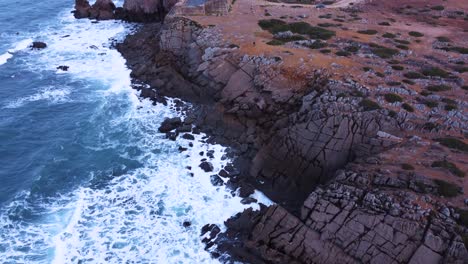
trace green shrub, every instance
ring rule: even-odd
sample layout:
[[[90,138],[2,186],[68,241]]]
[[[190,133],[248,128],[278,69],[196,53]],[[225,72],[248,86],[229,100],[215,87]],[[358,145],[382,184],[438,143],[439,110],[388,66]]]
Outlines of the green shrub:
[[[410,85],[414,85],[415,83],[416,82],[407,79],[403,79],[402,82],[403,82]]]
[[[458,109],[457,105],[450,104],[446,104],[444,108],[447,112],[448,111],[457,110]]]
[[[462,54],[468,54],[468,48],[462,47],[444,47],[440,49],[447,51],[456,52]]]
[[[443,84],[439,85],[431,85],[426,87],[427,90],[434,92],[448,91],[451,90],[451,87],[447,85],[442,85]]]
[[[303,34],[308,35],[310,38],[315,39],[319,39],[326,40],[331,38],[335,36],[336,32],[332,31],[319,27],[314,27],[307,23],[303,22],[295,22],[288,25],[290,30],[294,33]]]
[[[390,67],[394,70],[400,71],[404,70],[404,67],[399,65],[393,65]]]
[[[441,101],[447,104],[457,105],[457,102],[455,100],[448,98],[443,98]]]
[[[368,67],[363,67],[363,69],[362,67],[363,71],[368,72],[372,70],[372,68]]]
[[[392,39],[396,37],[396,35],[391,33],[388,33],[388,32],[384,34],[383,33],[382,37],[387,38],[391,38]]]
[[[454,67],[454,69],[456,72],[463,73],[468,72],[468,67],[464,67],[458,66],[459,67]]]
[[[401,44],[407,45],[411,44],[409,43],[411,42],[404,40],[395,39],[394,41]]]
[[[410,31],[408,34],[411,36],[416,37],[421,37],[425,35],[419,32],[414,31]]]
[[[432,108],[434,108],[438,106],[438,103],[434,101],[425,101],[424,103],[427,107]]]
[[[341,24],[325,23],[318,23],[320,24],[316,24],[320,27],[326,27],[324,28],[331,27],[339,27],[343,25]]]
[[[464,227],[468,227],[468,210],[457,209],[456,211],[459,215],[459,219],[458,220],[460,224],[466,226]],[[468,248],[468,234],[464,234],[464,238],[463,239],[466,247]]]
[[[370,44],[369,44],[373,53],[379,57],[385,59],[390,58],[395,55],[399,53],[399,51],[394,49],[389,48],[372,43]]]
[[[415,169],[412,165],[407,163],[404,163],[401,165],[402,169],[407,170],[413,170]]]
[[[350,52],[344,51],[337,51],[335,54],[338,56],[349,56],[352,54]]]
[[[462,86],[461,88],[464,90],[468,90],[468,86]]]
[[[407,103],[403,103],[402,106],[403,109],[409,112],[414,112],[414,108],[410,105]]]
[[[452,149],[459,150],[464,152],[468,152],[468,144],[466,144],[462,141],[458,139],[450,137],[447,137],[443,138],[438,138],[434,140],[438,142],[442,145]]]
[[[363,34],[370,35],[374,35],[378,33],[378,31],[370,29],[366,30],[361,30],[357,31],[358,33]]]
[[[385,77],[385,74],[384,74],[380,72],[375,72],[375,73],[377,76],[382,78]]]
[[[311,44],[309,44],[303,45],[311,49],[320,49],[326,47],[327,47],[327,43],[326,43],[322,41],[319,40],[315,41]]]
[[[393,111],[394,110],[389,110],[388,115],[393,118],[395,118],[397,116],[397,112]]]
[[[390,23],[388,22],[381,22],[379,23],[378,24],[378,25],[385,26],[390,26]]]
[[[423,96],[428,96],[432,94],[434,94],[428,91],[424,91],[426,90],[420,92],[422,93],[419,93]]]
[[[324,54],[328,54],[332,52],[331,51],[330,49],[323,49],[319,51]]]
[[[426,130],[431,131],[438,128],[440,126],[436,123],[428,122],[426,122],[423,126],[422,128]]]
[[[275,39],[272,40],[266,43],[268,45],[275,46],[279,46],[284,44],[285,42]]]
[[[442,69],[441,69],[437,67],[432,67],[430,68],[425,69],[421,72],[426,76],[439,77],[444,78],[448,77],[450,74]]]
[[[258,23],[259,26],[264,30],[266,30],[273,34],[284,31],[288,31],[288,27],[286,22],[282,20],[276,19],[268,19],[266,20],[260,20]]]
[[[359,105],[364,108],[364,111],[369,111],[381,109],[380,105],[377,103],[369,99],[363,99],[360,103]]]
[[[300,35],[293,35],[288,37],[282,38],[274,38],[278,40],[286,43],[287,42],[298,41],[302,40],[306,40],[306,38]]]
[[[386,62],[393,65],[395,64],[399,64],[400,62],[400,61],[393,59]]]
[[[442,36],[440,36],[436,38],[439,42],[451,42],[451,41],[448,37]]]
[[[409,47],[405,45],[396,45],[397,48],[404,50],[409,50]]]
[[[345,47],[344,49],[349,52],[355,53],[355,52],[359,51],[360,47],[358,46],[353,45],[351,46]]]
[[[431,7],[432,10],[441,11],[445,9],[444,6],[440,5],[435,6]]]
[[[405,77],[409,79],[420,79],[424,77],[423,75],[417,72],[410,71],[410,72],[405,73],[404,76]]]
[[[392,93],[388,93],[384,95],[384,98],[387,102],[392,103],[399,102],[403,101],[403,98],[400,96],[396,94]]]
[[[431,167],[436,168],[443,168],[448,170],[455,175],[459,177],[463,177],[465,176],[465,172],[461,170],[453,163],[452,163],[445,160],[441,161],[434,161],[431,165]]]
[[[386,83],[387,85],[392,86],[396,86],[401,85],[401,82],[394,81],[390,81]]]
[[[439,195],[441,195],[447,197],[454,197],[459,195],[460,189],[461,188],[456,185],[442,180],[436,179],[433,181],[436,183]]]

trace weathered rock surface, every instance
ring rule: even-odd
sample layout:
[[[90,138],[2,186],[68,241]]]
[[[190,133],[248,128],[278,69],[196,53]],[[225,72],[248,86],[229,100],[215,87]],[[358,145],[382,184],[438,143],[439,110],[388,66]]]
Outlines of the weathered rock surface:
[[[300,218],[294,216],[278,204],[254,213],[249,209],[227,221],[228,231],[219,235],[216,239],[220,253],[229,252],[234,260],[256,263],[458,263],[467,263],[468,254],[455,222],[441,213],[434,212],[430,214],[419,206],[416,201],[388,190],[380,189],[371,183],[372,175],[351,171],[339,171],[335,180],[325,187],[312,192],[303,205]]]
[[[47,44],[43,42],[37,41],[36,41],[32,43],[31,48],[34,49],[43,49],[47,47]]]
[[[211,225],[203,233],[214,230],[204,241],[210,250],[216,242],[218,246],[213,257],[228,251],[232,259],[254,263],[466,263],[468,256],[461,237],[468,230],[456,223],[452,208],[445,210],[442,204],[420,205],[426,194],[437,194],[437,184],[422,175],[379,173],[369,168],[379,166],[378,153],[401,145],[405,138],[405,130],[412,129],[403,115],[390,116],[386,109],[368,111],[360,105],[362,98],[352,93],[367,94],[367,89],[352,81],[329,81],[326,72],[316,71],[307,76],[301,89],[288,89],[277,69],[282,61],[275,58],[242,56],[235,52],[236,47],[222,41],[216,33],[187,19],[169,18],[164,26],[148,25],[118,46],[132,70],[132,76],[148,84],[146,88],[140,87],[143,96],[157,98],[163,95],[181,98],[197,104],[189,114],[195,126],[212,135],[211,141],[227,144],[237,151],[236,173],[226,167],[219,175],[230,179],[227,185],[234,189],[240,187],[241,197],[247,198],[254,185],[280,204],[257,212],[249,210],[227,221],[228,231],[222,234]],[[346,165],[355,167],[335,172]],[[221,178],[213,177],[217,185]]]
[[[98,0],[91,6],[88,0],[75,0],[75,7],[74,16],[77,18],[88,18],[100,20],[119,19],[135,22],[149,22],[162,21],[167,14],[177,2],[177,0],[125,0],[123,7],[116,8],[116,7],[112,0]]]

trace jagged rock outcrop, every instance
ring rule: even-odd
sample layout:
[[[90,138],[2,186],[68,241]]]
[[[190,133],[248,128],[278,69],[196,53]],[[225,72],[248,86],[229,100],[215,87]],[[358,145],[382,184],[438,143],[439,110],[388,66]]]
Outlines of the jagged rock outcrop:
[[[123,7],[116,7],[112,0],[98,0],[91,6],[88,0],[75,0],[75,9],[74,14],[76,18],[88,18],[101,20],[118,19],[135,22],[149,22],[162,21],[167,14],[176,3],[179,0],[125,0]]]
[[[331,178],[335,170],[357,157],[369,155],[399,143],[393,139],[378,136],[378,132],[398,133],[398,121],[388,117],[386,110],[365,112],[359,105],[360,98],[351,97],[348,90],[365,89],[354,84],[346,84],[341,82],[329,83],[325,72],[318,71],[311,73],[302,89],[292,90],[282,86],[285,82],[277,70],[281,63],[281,59],[241,56],[235,52],[236,47],[225,43],[212,32],[187,19],[173,18],[160,30],[158,47],[142,48],[139,42],[138,49],[146,52],[145,57],[157,61],[156,65],[147,65],[146,60],[135,63],[131,61],[134,76],[154,86],[153,91],[163,95],[177,97],[194,102],[202,103],[201,110],[197,111],[199,125],[211,129],[211,134],[228,144],[234,143],[243,152],[248,164],[243,169],[242,174],[252,176],[248,179],[256,185],[262,182],[261,189],[274,200],[286,203],[288,208],[299,208],[302,202],[317,184],[325,182]],[[347,91],[349,97],[339,97],[338,94]]]
[[[234,189],[241,187],[239,194],[244,198],[250,194],[244,186],[252,184],[280,204],[256,212],[249,210],[227,221],[228,232],[220,233],[218,228],[211,226],[209,236],[203,239],[216,258],[226,252],[233,257],[224,261],[236,260],[254,263],[465,263],[468,257],[461,235],[468,233],[467,229],[456,222],[456,214],[444,205],[422,195],[437,194],[438,184],[422,175],[379,173],[370,169],[379,166],[378,153],[396,146],[400,147],[406,139],[404,132],[407,117],[403,115],[390,116],[388,110],[380,109],[370,111],[361,105],[368,89],[352,81],[329,81],[325,72],[318,70],[304,77],[304,83],[297,90],[286,86],[285,77],[277,70],[281,65],[281,58],[272,58],[245,56],[236,52],[237,47],[225,42],[210,28],[204,28],[189,19],[170,18],[164,26],[148,25],[118,46],[132,71],[132,76],[149,85],[139,87],[143,96],[157,100],[163,96],[177,97],[197,103],[187,117],[212,136],[211,140],[233,146],[237,155],[236,171],[223,172],[229,179],[228,187]],[[349,163],[345,171],[334,172]]]
[[[277,205],[255,212],[248,210],[227,221],[228,231],[219,235],[216,239],[218,253],[229,252],[234,260],[258,263],[464,263],[468,260],[468,253],[461,236],[460,228],[450,216],[450,209],[447,217],[443,206],[438,208],[439,212],[421,208],[417,197],[401,189],[395,190],[385,190],[381,186],[372,184],[372,179],[375,175],[351,170],[338,172],[335,180],[326,186],[311,193],[303,205],[300,218],[293,215],[282,207]]]
[[[114,11],[116,10],[116,7],[112,1],[113,0],[98,0],[91,6],[87,0],[75,0],[75,7],[74,14],[75,18],[88,18],[101,20],[105,20],[114,19],[115,17]]]

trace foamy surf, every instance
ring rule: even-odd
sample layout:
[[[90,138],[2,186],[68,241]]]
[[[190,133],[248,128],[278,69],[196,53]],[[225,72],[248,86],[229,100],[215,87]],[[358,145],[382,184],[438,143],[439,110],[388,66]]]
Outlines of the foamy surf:
[[[176,142],[167,140],[157,129],[165,117],[180,115],[173,107],[160,104],[154,106],[150,100],[140,100],[136,91],[130,87],[130,74],[121,55],[110,47],[111,39],[122,39],[131,29],[131,25],[112,21],[101,22],[94,24],[87,20],[75,20],[68,11],[60,16],[60,28],[51,28],[39,34],[49,47],[25,58],[29,71],[56,75],[67,80],[71,79],[76,86],[52,86],[41,89],[31,95],[20,97],[8,104],[7,108],[23,109],[33,107],[44,102],[54,105],[60,103],[64,105],[78,101],[86,101],[87,105],[96,105],[94,112],[79,123],[92,123],[95,130],[94,140],[83,147],[91,152],[112,151],[119,157],[139,165],[128,169],[123,163],[104,171],[96,170],[87,175],[75,175],[79,178],[90,179],[65,195],[45,201],[36,201],[27,193],[17,197],[14,201],[0,210],[0,263],[124,263],[128,262],[147,263],[217,263],[204,248],[200,236],[200,229],[206,224],[216,224],[224,230],[224,220],[250,206],[258,208],[258,204],[244,205],[223,186],[215,188],[209,178],[229,162],[224,156],[226,148],[204,142],[204,135],[196,135],[193,141],[180,138]],[[198,167],[202,159],[208,159],[214,166],[214,173],[206,173]],[[252,197],[267,205],[272,203],[257,190]],[[18,220],[14,218],[17,212],[24,210],[35,217]],[[66,72],[57,71],[57,67],[63,65],[70,67]],[[74,156],[64,156],[56,160],[73,160]],[[187,147],[187,151],[179,153],[178,146]],[[205,154],[209,151],[214,153],[211,158]],[[187,221],[191,226],[183,225]]]
[[[32,44],[33,40],[31,39],[26,39],[22,41],[21,41],[16,44],[14,48],[10,49],[5,53],[1,55],[0,56],[0,65],[1,65],[5,64],[8,60],[12,58],[15,53],[23,50],[27,48]]]

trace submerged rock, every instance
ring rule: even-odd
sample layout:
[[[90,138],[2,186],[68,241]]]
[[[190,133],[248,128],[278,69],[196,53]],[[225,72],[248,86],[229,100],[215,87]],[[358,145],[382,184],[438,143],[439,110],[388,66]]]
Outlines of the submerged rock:
[[[43,49],[47,47],[47,44],[43,42],[37,41],[36,41],[32,43],[31,48],[34,49]]]
[[[203,162],[198,166],[206,172],[212,172],[214,168],[213,169],[213,165],[209,162],[205,161]]]
[[[158,130],[162,133],[166,133],[171,131],[177,128],[182,125],[182,120],[178,117],[174,118],[166,118],[162,123]]]

